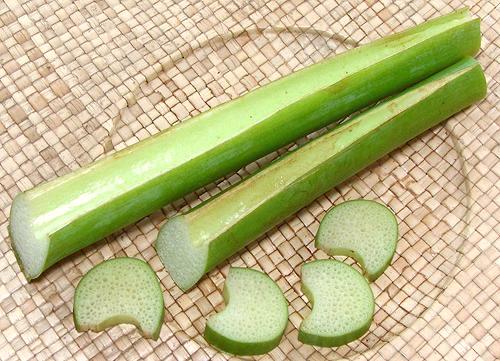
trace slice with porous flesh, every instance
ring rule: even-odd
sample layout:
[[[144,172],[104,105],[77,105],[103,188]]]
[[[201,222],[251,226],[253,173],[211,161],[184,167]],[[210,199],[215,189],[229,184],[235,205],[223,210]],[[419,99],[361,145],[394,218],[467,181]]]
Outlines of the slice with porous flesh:
[[[373,318],[375,304],[373,294],[368,283],[364,277],[351,266],[335,260],[318,260],[307,263],[302,266],[302,290],[312,305],[312,311],[301,323],[298,337],[301,342],[317,346],[332,347],[346,344],[362,336],[369,328]]]
[[[135,325],[144,337],[157,339],[162,325],[164,313],[164,302],[161,288],[156,274],[146,262],[134,258],[123,257],[108,260],[92,268],[81,280],[76,288],[74,300],[74,320],[77,331],[85,331],[89,330],[98,332],[115,325],[124,323]]]
[[[382,274],[389,265],[395,252],[398,236],[398,227],[396,219],[391,210],[385,206],[374,201],[359,199],[358,200],[348,201],[334,207],[327,213],[321,222],[316,238],[316,247],[323,250],[330,255],[343,255],[352,257],[362,266],[368,279],[373,282]]]
[[[256,270],[245,268],[231,268],[224,286],[224,299],[226,306],[223,311],[212,316],[207,321],[204,336],[208,343],[221,350],[236,355],[255,355],[267,353],[278,345],[286,328],[288,317],[287,302],[280,288],[268,275]]]

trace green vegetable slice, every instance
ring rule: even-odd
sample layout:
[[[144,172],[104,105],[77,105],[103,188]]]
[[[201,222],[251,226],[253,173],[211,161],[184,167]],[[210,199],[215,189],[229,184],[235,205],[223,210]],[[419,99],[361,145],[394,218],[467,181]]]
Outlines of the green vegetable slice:
[[[475,60],[468,58],[398,95],[364,112],[329,132],[281,158],[255,174],[230,188],[218,196],[208,200],[187,213],[168,220],[160,231],[155,246],[161,260],[177,285],[184,290],[189,289],[207,272],[258,237],[324,193],[381,157],[457,112],[484,97],[486,90],[485,78],[480,66]]]
[[[11,207],[9,230],[13,247],[20,266],[28,280],[38,277],[43,271],[61,259],[138,220],[169,203],[283,146],[300,137],[334,122],[387,96],[396,93],[465,57],[476,54],[480,45],[479,19],[475,19],[464,9],[373,42],[309,67],[250,92],[239,98],[210,110],[165,131],[64,176],[39,185],[16,196]]]
[[[389,265],[395,252],[398,236],[398,227],[396,218],[390,209],[383,205],[374,201],[359,199],[358,200],[348,201],[334,207],[327,213],[321,222],[316,238],[316,247],[321,249],[330,255],[340,255],[351,256],[360,263],[370,281],[376,280],[385,270]]]
[[[312,305],[312,311],[301,323],[298,337],[301,342],[313,345],[328,347],[340,346],[348,343],[362,336],[370,327],[373,317],[375,304],[373,294],[367,281],[362,275],[350,266],[335,260],[318,260],[307,263],[302,266],[302,290]]]
[[[85,331],[89,330],[98,332],[115,325],[124,323],[135,325],[144,337],[156,340],[159,336],[164,314],[164,302],[161,288],[156,274],[146,262],[133,258],[123,257],[108,260],[101,263],[90,270],[81,280],[76,288],[74,300],[74,320],[77,331]]]
[[[267,353],[278,345],[284,333],[288,320],[288,313],[287,302],[281,290],[269,276],[257,270],[233,267],[230,270],[224,286],[224,298],[226,305],[225,309],[209,318],[206,325],[204,336],[208,343],[221,350],[236,355],[255,355]]]

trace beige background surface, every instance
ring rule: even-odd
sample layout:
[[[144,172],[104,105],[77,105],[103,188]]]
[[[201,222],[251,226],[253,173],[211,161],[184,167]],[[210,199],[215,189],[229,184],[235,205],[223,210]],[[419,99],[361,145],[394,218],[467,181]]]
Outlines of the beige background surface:
[[[223,307],[221,289],[229,264],[262,269],[278,282],[290,303],[290,322],[280,346],[261,359],[354,359],[491,360],[500,358],[499,197],[499,103],[499,1],[304,1],[135,1],[5,0],[0,2],[0,360],[171,359],[218,360],[227,358],[206,345],[202,337],[206,316]],[[60,262],[35,282],[27,284],[16,263],[7,234],[8,215],[14,194],[77,168],[256,87],[339,52],[461,7],[465,4],[482,20],[483,44],[478,58],[484,68],[490,89],[487,98],[403,147],[322,197],[204,278],[195,289],[183,295],[165,272],[151,245],[164,218],[195,205],[276,157],[276,153],[194,193],[101,242]],[[300,264],[305,260],[327,257],[313,247],[313,236],[324,213],[336,202],[361,197],[383,201],[394,210],[400,223],[401,237],[392,267],[372,285],[377,298],[375,321],[369,333],[359,341],[337,349],[314,348],[297,342],[297,328],[308,309],[307,301],[300,291]],[[75,287],[82,275],[98,262],[121,254],[146,259],[158,273],[162,283],[167,311],[158,342],[142,339],[131,326],[118,326],[101,333],[77,333],[72,322],[72,300]]]

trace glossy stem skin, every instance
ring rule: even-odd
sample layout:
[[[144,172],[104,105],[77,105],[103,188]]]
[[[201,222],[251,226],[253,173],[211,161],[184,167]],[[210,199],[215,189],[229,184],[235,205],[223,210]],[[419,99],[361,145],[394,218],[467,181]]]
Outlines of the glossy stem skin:
[[[181,289],[187,290],[197,282],[175,280],[185,272],[192,272],[193,264],[189,270],[182,271],[184,264],[189,264],[187,260],[172,256],[166,251],[187,240],[196,252],[206,253],[204,268],[198,274],[199,278],[204,274],[261,235],[324,193],[396,148],[485,96],[486,82],[480,66],[474,59],[468,58],[450,67],[399,95],[364,112],[333,130],[277,160],[259,172],[230,188],[216,197],[205,202],[186,214],[171,219],[162,227],[156,247],[165,266]],[[183,222],[184,236],[178,236],[169,231],[169,223],[176,224]]]
[[[474,55],[480,47],[479,19],[472,19],[465,9],[430,21],[405,31],[360,47],[297,72],[204,113],[154,136],[69,174],[38,186],[17,196],[12,207],[22,208],[28,220],[11,220],[10,231],[16,256],[28,279],[36,278],[46,269],[61,259],[134,222],[173,201],[287,144],[292,141],[403,89],[454,63],[465,56]],[[17,230],[26,227],[33,238],[45,242],[36,253],[43,252],[43,264],[28,265],[32,257],[25,252],[22,243],[25,237]]]

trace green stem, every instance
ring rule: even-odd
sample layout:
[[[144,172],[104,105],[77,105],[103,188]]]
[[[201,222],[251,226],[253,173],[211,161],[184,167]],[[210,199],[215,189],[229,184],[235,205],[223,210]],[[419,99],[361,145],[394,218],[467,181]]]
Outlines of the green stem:
[[[194,285],[205,273],[328,190],[401,145],[485,96],[486,84],[480,65],[474,59],[468,58],[450,67],[403,93],[363,113],[335,129],[276,161],[266,168],[184,215],[172,218],[161,229],[156,247],[162,261],[178,286],[185,290]]]
[[[479,20],[471,18],[467,10],[460,10],[405,31],[374,42],[302,70],[197,116],[148,139],[67,175],[38,186],[15,197],[11,210],[10,233],[17,258],[27,278],[35,278],[56,262],[196,189],[267,154],[296,139],[335,121],[427,77],[466,56],[476,54],[480,45]]]

